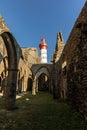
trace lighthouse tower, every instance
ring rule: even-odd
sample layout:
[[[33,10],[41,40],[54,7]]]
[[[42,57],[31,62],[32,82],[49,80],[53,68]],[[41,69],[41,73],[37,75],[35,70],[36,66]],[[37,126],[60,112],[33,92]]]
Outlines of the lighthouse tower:
[[[45,42],[45,38],[42,38],[41,40],[41,44],[40,42],[39,47],[41,51],[41,63],[47,63],[47,50],[48,46]]]

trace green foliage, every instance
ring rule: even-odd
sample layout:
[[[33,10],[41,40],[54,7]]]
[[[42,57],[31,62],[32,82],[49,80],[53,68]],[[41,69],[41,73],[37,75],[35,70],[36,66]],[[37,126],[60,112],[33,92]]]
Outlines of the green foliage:
[[[87,122],[82,119],[81,115],[74,110],[71,109],[67,104],[62,101],[54,100],[52,96],[53,95],[51,95],[47,93],[40,92],[35,96],[31,95],[31,93],[22,94],[21,96],[22,96],[21,98],[17,99],[17,104],[19,107],[19,109],[12,111],[7,111],[3,109],[2,108],[2,99],[0,99],[0,130],[36,130],[87,130]]]

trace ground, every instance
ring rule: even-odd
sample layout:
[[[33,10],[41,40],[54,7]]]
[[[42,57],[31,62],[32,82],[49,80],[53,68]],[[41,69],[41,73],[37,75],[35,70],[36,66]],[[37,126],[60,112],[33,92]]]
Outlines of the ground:
[[[48,93],[40,92],[35,96],[34,96],[30,93],[23,93],[17,96],[17,104],[19,108],[13,111],[7,111],[4,109],[3,108],[3,99],[1,96],[0,101],[0,130],[36,130],[87,130],[87,121],[85,121],[83,120],[81,115],[74,110],[64,102],[62,101],[54,100],[52,95]]]

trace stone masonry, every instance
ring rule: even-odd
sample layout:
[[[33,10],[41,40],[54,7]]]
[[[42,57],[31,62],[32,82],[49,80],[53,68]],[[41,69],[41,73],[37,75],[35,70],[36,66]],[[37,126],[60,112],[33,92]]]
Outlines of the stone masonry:
[[[71,32],[67,42],[62,52],[60,59],[56,62],[58,70],[58,74],[57,76],[58,82],[58,86],[56,86],[58,89],[59,97],[62,99],[66,100],[75,108],[83,114],[86,119],[87,117],[87,0],[77,20],[76,21],[74,26]]]
[[[51,62],[46,64],[41,64],[40,60],[42,59],[38,56],[38,52],[36,48],[20,48],[20,47],[15,40],[12,34],[5,23],[2,17],[0,17],[0,69],[0,90],[3,91],[3,82],[5,85],[5,81],[4,78],[7,77],[8,79],[7,81],[8,85],[6,88],[6,92],[11,87],[10,92],[13,97],[14,101],[15,100],[15,96],[13,96],[11,90],[13,91],[13,87],[12,86],[16,85],[16,89],[15,92],[30,91],[32,91],[33,96],[34,95],[40,90],[42,91],[46,90],[52,93],[54,98],[65,100],[70,104],[77,110],[82,113],[86,120],[87,118],[87,0],[79,16],[76,21],[68,39],[66,44],[64,44],[64,40],[63,39],[61,31],[57,33],[57,39],[55,49],[53,53],[53,57]],[[15,76],[15,84],[13,79]],[[12,54],[13,58],[9,55],[10,54]],[[13,52],[11,52],[11,47],[13,50]],[[7,45],[6,42],[10,46],[5,46]],[[5,35],[2,35],[4,31]],[[17,75],[17,79],[16,81],[16,77]],[[12,103],[13,99],[12,101],[9,101]]]

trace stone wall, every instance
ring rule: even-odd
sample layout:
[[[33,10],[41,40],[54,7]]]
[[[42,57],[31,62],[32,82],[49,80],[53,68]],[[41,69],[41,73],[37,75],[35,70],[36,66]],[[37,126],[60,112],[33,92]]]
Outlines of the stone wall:
[[[17,89],[16,87],[17,92],[20,92],[25,91],[29,89],[29,84],[30,84],[29,82],[30,78],[32,82],[32,73],[30,69],[31,69],[32,64],[40,63],[40,57],[38,56],[38,52],[36,48],[20,48],[20,47],[17,43],[15,37],[14,40],[15,38],[14,43],[16,49],[18,64],[18,68],[17,83]],[[0,37],[0,91],[3,87],[3,84],[4,78],[8,76],[8,56],[7,52],[6,47],[3,40],[1,36]],[[11,33],[10,29],[9,29],[4,20],[1,15],[0,17],[0,33],[6,32],[10,32]]]
[[[58,74],[59,70],[59,60],[63,51],[65,43],[64,45],[64,42],[63,37],[61,32],[58,32],[57,35],[56,44],[55,49],[53,53],[53,57],[52,61],[53,63],[51,77],[51,92],[53,93],[53,97],[56,98],[58,98],[60,96],[59,93],[59,86],[58,88],[59,84],[59,80],[61,79],[63,77],[60,77],[59,76],[59,72]],[[58,78],[58,77],[61,78],[59,79]]]
[[[24,58],[24,60],[26,63],[27,64],[31,67],[33,63],[34,64],[40,63],[40,57],[38,56],[38,52],[37,48],[21,48],[22,50],[22,54]]]
[[[36,48],[21,48],[22,50],[22,57],[19,62],[19,74],[18,79],[19,85],[18,89],[21,89],[21,91],[25,91],[29,90],[30,86],[29,88],[29,81],[28,83],[29,79],[33,80],[32,77],[32,73],[31,68],[32,64],[39,63],[39,59],[38,52]]]
[[[79,16],[76,21],[68,39],[66,45],[64,45],[64,40],[63,42],[62,34],[59,32],[57,35],[57,40],[55,50],[53,53],[53,57],[52,62],[54,63],[46,64],[41,64],[40,61],[40,57],[38,56],[38,52],[36,48],[21,48],[21,50],[19,46],[16,42],[14,43],[16,50],[17,54],[17,58],[19,61],[18,67],[17,84],[17,91],[19,92],[23,91],[30,90],[29,85],[30,85],[29,80],[31,83],[33,79],[32,91],[33,89],[33,94],[36,94],[36,82],[34,82],[35,78],[36,77],[38,81],[38,77],[41,80],[40,74],[44,74],[47,76],[48,76],[49,82],[49,88],[51,93],[52,91],[54,99],[55,98],[60,98],[64,100],[66,100],[74,107],[83,114],[86,119],[87,117],[87,0]],[[8,74],[6,70],[8,69],[8,57],[5,46],[1,37],[0,38],[0,82],[2,82],[3,78]],[[0,33],[2,33],[5,31],[10,32],[10,31],[6,25],[2,17],[0,17]],[[44,69],[46,70],[45,73],[44,73]],[[20,61],[19,59],[20,56]],[[10,82],[10,77],[9,80]]]
[[[82,113],[85,117],[86,119],[87,115],[87,0],[77,20],[76,21],[74,26],[71,32],[67,42],[64,48],[61,56],[57,64],[58,64],[58,83],[59,85],[57,86],[59,91],[60,98],[67,100],[65,99],[67,99],[70,104]]]

